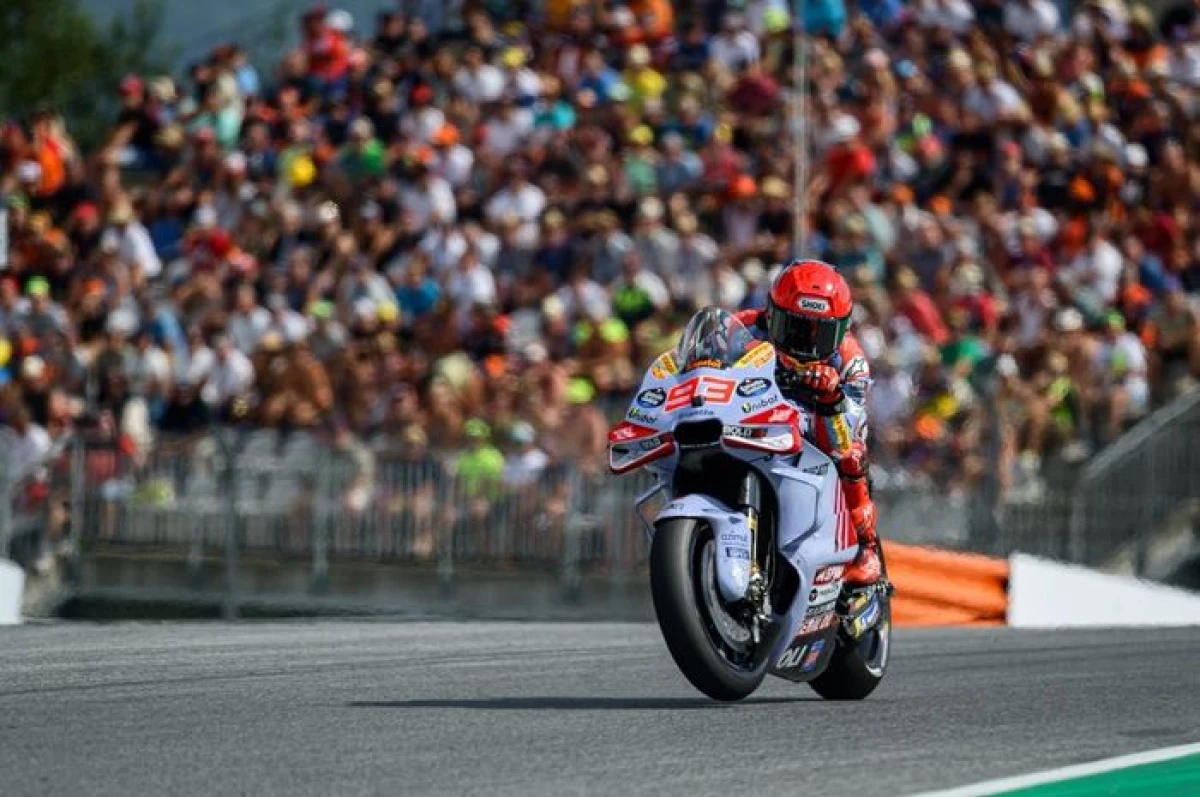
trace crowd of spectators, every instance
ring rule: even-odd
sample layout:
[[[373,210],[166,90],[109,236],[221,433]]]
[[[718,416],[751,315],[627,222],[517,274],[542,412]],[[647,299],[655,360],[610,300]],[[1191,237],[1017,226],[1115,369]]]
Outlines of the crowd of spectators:
[[[1195,213],[1200,184],[1200,4],[1186,0],[1156,19],[1144,5],[1090,0],[1067,12],[1050,0],[807,0],[810,161],[803,231],[794,230],[795,23],[784,0],[429,2],[370,21],[319,6],[303,14],[301,44],[261,74],[241,45],[223,46],[179,76],[128,76],[110,141],[81,153],[54,110],[8,123],[0,134],[0,190],[6,211],[0,280],[0,362],[4,415],[28,458],[80,425],[119,433],[133,450],[218,423],[315,430],[402,447],[411,443],[469,451],[468,468],[527,481],[550,461],[600,468],[606,425],[654,355],[668,347],[697,306],[761,306],[779,263],[796,254],[823,257],[843,269],[856,295],[855,330],[874,365],[873,448],[883,473],[909,473],[960,486],[997,467],[1010,490],[1029,487],[1049,454],[1080,460],[1200,374],[1200,224]],[[1000,459],[984,443],[999,429]]]

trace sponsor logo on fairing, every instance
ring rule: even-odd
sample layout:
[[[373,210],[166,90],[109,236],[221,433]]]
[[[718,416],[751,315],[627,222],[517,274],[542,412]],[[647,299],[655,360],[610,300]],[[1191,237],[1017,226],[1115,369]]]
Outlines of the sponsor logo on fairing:
[[[832,582],[822,585],[814,586],[810,592],[810,603],[817,604],[822,604],[836,599],[841,587],[840,582]]]
[[[760,342],[734,364],[734,368],[755,367],[761,367],[767,365],[774,358],[774,348],[768,343],[764,342]]]
[[[669,351],[659,356],[651,368],[651,373],[657,379],[663,379],[674,374],[678,373],[678,367],[673,356]]]
[[[666,398],[666,392],[661,388],[656,387],[642,391],[636,398],[636,403],[641,407],[650,409],[659,407],[663,404]]]
[[[811,617],[804,620],[799,635],[806,635],[819,632],[827,629],[838,622],[838,615],[834,611],[830,611],[823,615]]]
[[[755,401],[742,402],[741,409],[743,413],[748,414],[768,409],[778,404],[780,399],[776,396],[772,396]]]
[[[808,644],[801,644],[790,648],[784,652],[777,665],[777,669],[785,669],[794,667],[801,663],[808,648]]]
[[[838,565],[834,565],[823,568],[816,573],[814,580],[814,584],[819,585],[828,584],[840,579],[844,571],[844,566]]]
[[[835,610],[835,599],[828,599],[826,600],[809,606],[805,613],[806,618],[821,617]]]
[[[801,668],[802,672],[809,672],[813,670],[820,658],[824,648],[825,642],[823,639],[814,642],[809,648],[802,661]]]
[[[879,618],[880,612],[879,602],[877,598],[872,597],[871,602],[865,610],[857,617],[853,620],[853,635],[856,637],[860,636],[876,624]]]
[[[828,300],[810,297],[801,297],[798,302],[798,309],[804,311],[825,313],[829,311],[830,307]]]
[[[629,409],[627,416],[629,419],[643,422],[649,424],[656,424],[659,420],[658,416],[644,411],[635,406]]]
[[[749,560],[750,558],[749,551],[743,548],[725,547],[725,553],[726,557],[734,559]]]
[[[821,463],[821,464],[804,468],[802,473],[819,476],[823,476],[828,472],[829,464],[827,463]]]
[[[741,381],[736,390],[737,394],[745,398],[753,397],[761,394],[767,391],[771,388],[771,382],[764,378],[749,378]]]

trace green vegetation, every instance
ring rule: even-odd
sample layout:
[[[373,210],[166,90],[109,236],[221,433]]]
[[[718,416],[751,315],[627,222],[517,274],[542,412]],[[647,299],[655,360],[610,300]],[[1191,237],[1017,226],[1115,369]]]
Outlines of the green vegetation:
[[[126,73],[164,72],[170,55],[156,50],[156,41],[162,26],[164,7],[162,0],[137,0],[130,15],[116,18],[106,32],[99,29],[92,17],[83,10],[79,0],[4,0],[0,5],[0,93],[0,112],[20,117],[41,109],[57,110],[68,118],[72,132],[85,147],[98,143],[110,128],[115,114],[116,86]]]

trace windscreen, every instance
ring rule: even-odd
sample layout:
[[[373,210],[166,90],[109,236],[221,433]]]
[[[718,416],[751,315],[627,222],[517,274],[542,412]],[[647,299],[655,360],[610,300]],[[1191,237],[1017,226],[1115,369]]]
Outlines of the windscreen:
[[[760,343],[752,334],[733,314],[716,307],[708,307],[698,312],[689,322],[680,339],[677,358],[684,372],[698,368],[729,369],[750,350]]]

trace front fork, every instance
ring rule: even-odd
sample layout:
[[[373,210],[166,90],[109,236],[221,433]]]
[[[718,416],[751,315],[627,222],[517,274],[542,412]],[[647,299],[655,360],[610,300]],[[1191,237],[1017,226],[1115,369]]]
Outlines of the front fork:
[[[758,533],[762,499],[760,483],[756,474],[752,470],[744,475],[739,491],[738,508],[745,517],[750,536],[750,574],[747,592],[747,599],[752,612],[751,631],[756,644],[760,641],[762,627],[770,621],[769,585],[759,559]]]

